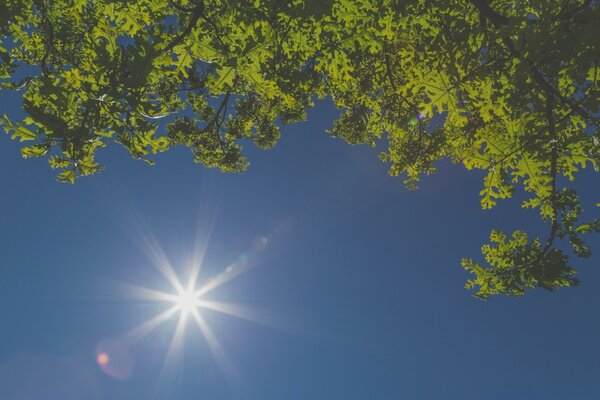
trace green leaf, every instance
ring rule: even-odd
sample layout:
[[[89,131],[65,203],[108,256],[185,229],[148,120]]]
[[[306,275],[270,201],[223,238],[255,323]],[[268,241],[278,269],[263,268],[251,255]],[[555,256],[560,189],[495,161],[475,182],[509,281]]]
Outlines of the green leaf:
[[[57,180],[61,182],[74,184],[73,183],[75,182],[76,175],[74,170],[67,170],[60,172],[57,176]]]

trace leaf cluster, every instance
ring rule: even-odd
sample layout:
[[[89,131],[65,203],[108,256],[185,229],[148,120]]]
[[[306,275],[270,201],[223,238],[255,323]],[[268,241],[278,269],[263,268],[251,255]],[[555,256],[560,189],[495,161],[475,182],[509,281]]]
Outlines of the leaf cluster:
[[[58,172],[59,181],[74,182],[77,177],[98,172],[104,167],[95,158],[98,150],[119,143],[134,157],[153,163],[154,155],[175,146],[189,147],[196,163],[230,172],[243,172],[249,164],[242,147],[249,142],[266,149],[273,148],[280,136],[280,126],[305,119],[316,98],[329,98],[341,112],[328,133],[356,145],[385,146],[379,157],[389,165],[390,175],[404,175],[407,188],[416,189],[423,175],[435,173],[438,162],[445,159],[485,174],[480,194],[482,208],[488,209],[522,189],[530,195],[522,207],[536,209],[550,228],[547,239],[531,238],[519,230],[510,238],[494,230],[492,244],[483,247],[487,267],[467,258],[462,266],[476,276],[468,284],[483,299],[495,294],[519,295],[536,286],[548,289],[577,284],[567,257],[554,241],[567,238],[575,255],[588,258],[591,254],[580,235],[600,230],[598,221],[578,222],[582,211],[576,192],[570,186],[579,171],[590,166],[598,171],[600,159],[599,27],[600,3],[596,0],[503,1],[469,0],[241,0],[134,0],[122,3],[111,0],[10,0],[0,5],[0,90],[21,92],[26,119],[19,120],[5,114],[0,122],[12,138],[29,144],[21,150],[24,157],[45,157]]]

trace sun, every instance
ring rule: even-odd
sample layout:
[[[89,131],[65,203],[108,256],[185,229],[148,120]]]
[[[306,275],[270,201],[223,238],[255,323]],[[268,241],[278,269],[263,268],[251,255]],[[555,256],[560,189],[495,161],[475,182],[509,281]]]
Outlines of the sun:
[[[183,314],[188,314],[196,310],[199,305],[199,296],[192,290],[186,290],[179,293],[174,300],[174,302],[178,310]]]
[[[165,280],[169,289],[157,290],[142,286],[124,284],[128,295],[133,296],[136,300],[155,301],[162,304],[160,312],[130,329],[119,337],[127,346],[131,346],[163,324],[171,323],[174,329],[166,354],[161,375],[166,372],[179,370],[177,364],[184,355],[184,342],[190,340],[195,341],[200,339],[207,347],[227,378],[237,385],[239,378],[236,369],[226,353],[204,314],[219,313],[280,329],[285,328],[285,317],[266,314],[251,307],[211,300],[208,294],[253,268],[259,263],[258,253],[262,251],[271,238],[260,236],[260,246],[254,246],[216,274],[208,278],[199,279],[201,267],[203,265],[206,242],[198,240],[198,245],[191,258],[184,264],[176,268],[171,263],[159,244],[150,232],[141,231],[140,243],[145,254]],[[110,364],[109,354],[100,353],[97,359],[99,366]],[[189,325],[196,325],[191,328],[199,334],[187,334]]]
[[[229,379],[237,380],[237,373],[210,326],[200,310],[211,308],[219,312],[239,317],[242,313],[238,310],[229,310],[228,306],[204,298],[205,295],[220,286],[247,270],[249,266],[245,259],[227,266],[224,271],[198,287],[198,280],[201,262],[194,262],[182,269],[188,272],[183,280],[177,273],[175,269],[157,245],[151,253],[155,265],[171,287],[171,291],[158,291],[153,289],[137,286],[127,285],[128,289],[136,298],[164,303],[168,308],[130,330],[123,336],[126,342],[133,343],[145,336],[164,323],[176,319],[175,327],[165,360],[163,370],[176,369],[174,365],[181,356],[184,344],[186,327],[191,323],[196,326],[215,359]],[[105,362],[103,355],[98,363]]]

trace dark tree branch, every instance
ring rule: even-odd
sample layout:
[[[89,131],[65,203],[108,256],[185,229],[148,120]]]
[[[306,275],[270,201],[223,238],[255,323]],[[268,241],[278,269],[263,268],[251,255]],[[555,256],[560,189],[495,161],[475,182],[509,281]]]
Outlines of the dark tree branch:
[[[476,7],[481,15],[491,22],[493,26],[497,29],[508,24],[508,18],[500,14],[491,8],[487,0],[470,0],[472,4]]]
[[[417,161],[421,154],[422,150],[422,146],[423,136],[425,128],[423,126],[421,119],[420,112],[416,105],[400,94],[396,90],[397,86],[395,80],[392,70],[391,62],[390,58],[388,54],[385,55],[386,77],[387,77],[391,87],[394,91],[394,95],[400,98],[410,109],[414,114],[414,118],[416,118],[419,133],[419,137],[417,143],[417,148],[408,163],[412,165]]]
[[[409,101],[405,97],[398,94],[396,89],[397,87],[394,76],[392,70],[390,57],[387,53],[385,56],[386,76],[396,96],[400,97],[400,98],[411,110],[415,115],[418,120],[419,115],[419,111],[415,104]]]
[[[512,56],[522,62],[527,66],[532,78],[536,83],[546,94],[555,98],[588,121],[594,124],[598,123],[597,119],[592,116],[578,104],[570,99],[565,97],[553,86],[549,83],[539,69],[535,65],[516,49],[513,41],[502,33],[502,40]],[[499,14],[491,8],[486,0],[469,0],[478,10],[481,14],[493,24],[496,29],[502,28],[508,24],[508,18]]]
[[[545,110],[551,141],[551,145],[552,149],[551,154],[551,165],[550,169],[551,179],[551,188],[550,201],[552,209],[552,220],[549,237],[548,238],[545,246],[538,258],[543,258],[551,248],[555,239],[559,227],[557,206],[556,201],[556,185],[558,156],[558,138],[555,129],[555,122],[553,112],[553,97],[547,95],[546,102],[546,110]]]
[[[193,9],[182,8],[184,12],[191,12],[190,20],[182,32],[171,41],[163,50],[164,53],[171,51],[174,47],[183,42],[183,41],[191,32],[204,12],[204,6],[203,2],[199,2]],[[174,5],[176,4],[172,3]],[[174,7],[177,8],[177,6]]]
[[[47,35],[47,42],[45,45],[45,51],[40,61],[40,66],[43,72],[46,76],[50,75],[50,71],[48,67],[48,59],[51,55],[54,48],[54,43],[55,39],[54,28],[51,22],[48,17],[48,11],[46,5],[44,1],[38,1],[36,3],[41,13],[41,27]]]
[[[214,126],[216,126],[215,132],[219,135],[219,130],[223,122],[227,112],[227,107],[231,94],[231,89],[227,91],[227,92],[223,98],[219,107],[216,112],[214,116],[200,132],[200,133],[204,133],[210,130]],[[219,137],[219,143],[221,140]]]
[[[515,49],[514,44],[509,38],[503,36],[503,42],[509,50],[511,54],[525,64],[529,69],[531,77],[538,85],[542,89],[549,95],[555,98],[591,123],[597,120],[592,116],[578,104],[570,99],[565,97],[553,86],[549,83],[537,67],[530,61],[522,55],[519,51]]]
[[[512,270],[528,269],[536,266],[543,260],[552,248],[560,226],[558,219],[558,211],[556,202],[557,198],[556,183],[558,172],[558,138],[556,134],[553,107],[554,104],[552,96],[546,96],[546,107],[545,112],[547,120],[549,133],[551,138],[551,164],[550,168],[551,182],[551,188],[550,199],[552,210],[552,218],[549,235],[541,252],[537,255],[533,261],[515,268]]]
[[[169,4],[176,9],[182,12],[192,12],[194,11],[194,7],[188,8],[181,5],[174,1],[169,1]]]
[[[584,1],[581,5],[570,8],[563,11],[558,15],[558,19],[563,20],[563,21],[568,20],[580,12],[583,11],[591,5],[592,1],[593,0],[584,0]]]

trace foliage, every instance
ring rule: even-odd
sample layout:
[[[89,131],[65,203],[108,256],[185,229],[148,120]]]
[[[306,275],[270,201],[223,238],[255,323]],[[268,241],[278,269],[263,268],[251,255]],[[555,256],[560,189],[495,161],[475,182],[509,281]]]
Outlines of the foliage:
[[[263,148],[271,148],[280,136],[279,125],[304,119],[315,98],[329,97],[342,112],[329,133],[354,144],[388,143],[380,158],[390,165],[390,175],[405,174],[408,188],[416,188],[421,175],[435,173],[437,161],[447,158],[470,169],[486,171],[480,201],[484,209],[494,208],[498,200],[510,198],[519,186],[531,195],[522,206],[536,209],[551,228],[546,242],[517,230],[511,238],[494,230],[491,244],[482,247],[488,267],[466,258],[462,266],[476,276],[466,284],[482,298],[501,293],[517,296],[534,287],[549,289],[578,284],[567,256],[555,246],[555,238],[567,238],[577,256],[591,255],[580,235],[600,231],[600,221],[577,223],[582,210],[574,190],[557,188],[559,181],[574,181],[576,172],[589,166],[598,169],[600,151],[598,78],[600,5],[599,0],[498,1],[474,0],[179,0],[140,0],[121,2],[110,0],[6,0],[0,7],[0,91],[22,91],[24,120],[16,120],[4,114],[1,121],[10,137],[30,144],[22,149],[23,157],[47,157],[59,180],[68,182],[103,169],[94,157],[97,150],[118,142],[135,157],[151,163],[151,155],[181,144],[191,149],[196,162],[225,171],[241,172],[249,165],[242,153],[243,141],[250,141]],[[164,117],[166,132],[158,128]]]

